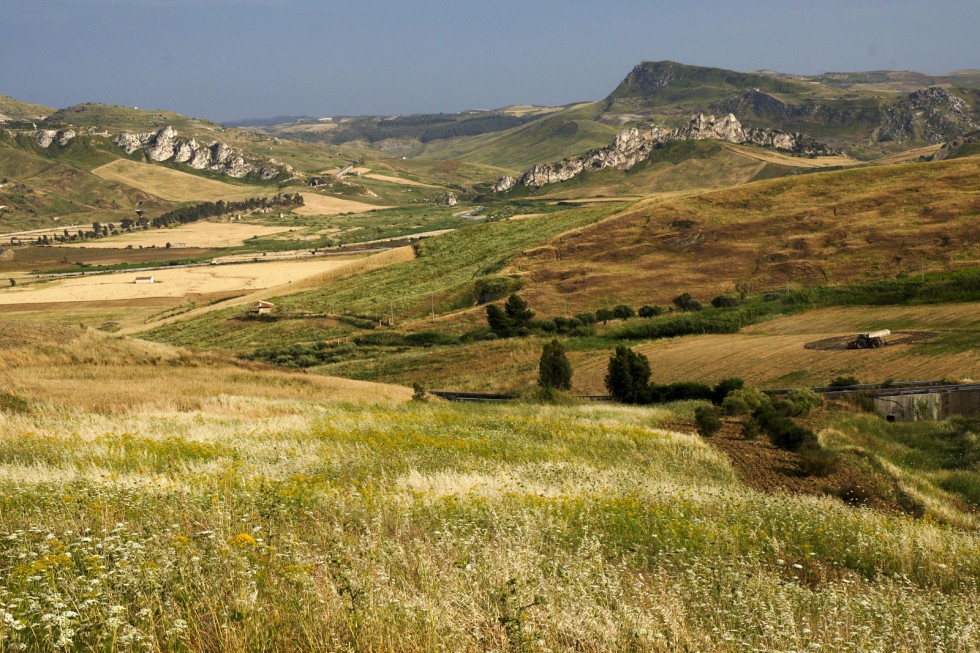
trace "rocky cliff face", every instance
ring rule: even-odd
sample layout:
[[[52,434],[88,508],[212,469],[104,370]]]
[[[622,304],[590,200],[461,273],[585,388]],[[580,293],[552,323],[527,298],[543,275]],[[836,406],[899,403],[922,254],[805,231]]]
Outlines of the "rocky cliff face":
[[[179,138],[176,130],[169,125],[155,132],[139,133],[120,133],[113,141],[129,155],[140,149],[153,161],[185,164],[197,170],[206,170],[238,178],[242,178],[253,174],[264,180],[274,179],[278,176],[292,174],[292,167],[274,160],[260,161],[250,161],[224,143],[216,142],[203,146],[194,139]]]
[[[33,140],[40,147],[46,149],[55,143],[60,147],[65,147],[78,136],[75,131],[71,129],[64,129],[62,130],[38,130],[31,133]]]
[[[506,176],[499,179],[494,186],[493,192],[505,192],[519,184],[533,188],[569,180],[584,172],[612,168],[626,170],[647,159],[657,149],[672,141],[717,139],[740,144],[753,144],[808,155],[828,154],[833,153],[830,149],[807,136],[797,133],[792,134],[770,129],[744,129],[734,115],[729,114],[720,119],[702,114],[695,114],[686,126],[673,130],[655,127],[642,131],[636,128],[628,128],[619,132],[611,145],[588,152],[584,155],[549,164],[536,165],[517,178]]]

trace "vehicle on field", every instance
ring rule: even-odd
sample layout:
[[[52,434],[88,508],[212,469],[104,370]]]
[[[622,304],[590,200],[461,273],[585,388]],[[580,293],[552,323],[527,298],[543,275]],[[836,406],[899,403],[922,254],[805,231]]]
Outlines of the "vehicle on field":
[[[855,340],[848,343],[846,348],[851,349],[879,348],[888,344],[886,339],[891,333],[889,329],[884,329],[859,334]]]

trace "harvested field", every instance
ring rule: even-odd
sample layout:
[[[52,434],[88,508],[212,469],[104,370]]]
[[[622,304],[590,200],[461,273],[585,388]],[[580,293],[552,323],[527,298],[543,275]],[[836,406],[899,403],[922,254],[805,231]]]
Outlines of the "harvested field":
[[[409,186],[415,186],[431,188],[441,188],[443,187],[402,178],[398,177],[373,173],[360,175],[366,178]]]
[[[303,206],[295,208],[293,212],[300,215],[330,215],[349,212],[359,213],[377,209],[392,208],[388,206],[373,205],[361,202],[313,193],[301,193],[305,201]]]
[[[85,276],[5,289],[0,294],[0,304],[76,302],[81,301],[113,301],[155,297],[183,297],[193,294],[208,294],[241,290],[252,291],[296,282],[346,266],[352,259],[337,257],[304,260],[163,269],[151,272],[131,272]],[[156,278],[153,284],[134,284],[137,276],[152,275]]]
[[[723,147],[743,155],[768,163],[772,163],[791,167],[812,169],[821,168],[858,165],[860,161],[844,156],[798,157],[780,153],[777,151],[727,143],[723,143]]]
[[[287,227],[258,225],[238,222],[206,222],[202,221],[167,229],[154,229],[123,234],[97,240],[66,245],[72,248],[104,248],[150,247],[163,248],[168,243],[181,243],[191,247],[229,247],[241,245],[244,241],[254,236],[266,236],[287,231]]]
[[[944,334],[977,327],[978,303],[941,306],[832,308],[774,320],[747,328],[738,334],[693,336],[655,341],[634,348],[651,360],[653,381],[662,383],[683,380],[715,381],[732,376],[742,377],[748,384],[773,387],[783,385],[823,385],[837,376],[852,375],[862,381],[955,379],[980,377],[980,349],[924,353],[918,349]],[[916,327],[898,331],[890,346],[879,349],[851,350],[838,348],[838,343],[853,339],[855,334],[873,327],[887,328],[891,325]],[[608,364],[608,356],[585,360],[575,367],[575,390],[588,394],[604,392],[603,380]]]
[[[167,167],[121,159],[92,170],[93,174],[107,180],[124,184],[168,200],[177,201],[201,201],[234,200],[273,194],[274,189],[256,186],[235,185],[186,173]]]
[[[69,268],[80,262],[90,265],[111,265],[123,263],[155,263],[164,264],[171,260],[193,258],[207,256],[212,250],[193,247],[182,249],[151,248],[139,249],[118,248],[104,245],[103,241],[104,246],[91,248],[55,247],[20,247],[8,249],[9,257],[0,257],[0,275],[26,273],[35,270],[43,272],[52,270]]]

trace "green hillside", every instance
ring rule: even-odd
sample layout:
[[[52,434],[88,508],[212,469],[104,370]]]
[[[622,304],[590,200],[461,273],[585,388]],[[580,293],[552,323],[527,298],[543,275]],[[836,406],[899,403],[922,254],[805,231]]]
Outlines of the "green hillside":
[[[0,95],[0,124],[6,121],[34,121],[39,120],[52,113],[54,109],[44,106],[25,102],[17,100],[8,96]]]

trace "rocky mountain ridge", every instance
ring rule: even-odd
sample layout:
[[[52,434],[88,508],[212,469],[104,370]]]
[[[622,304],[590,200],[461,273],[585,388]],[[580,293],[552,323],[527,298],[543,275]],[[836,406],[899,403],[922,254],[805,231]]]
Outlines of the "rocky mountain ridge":
[[[493,193],[505,192],[519,185],[531,188],[567,181],[585,172],[612,168],[627,170],[650,157],[655,150],[675,141],[716,139],[738,144],[751,144],[809,156],[837,153],[808,136],[798,133],[789,133],[767,128],[746,129],[732,113],[720,118],[700,113],[692,116],[687,125],[673,130],[655,126],[645,130],[632,127],[620,131],[611,145],[593,150],[581,156],[568,158],[554,163],[533,166],[519,177],[503,176],[494,184]]]
[[[112,141],[129,155],[141,149],[151,161],[185,164],[194,169],[215,172],[235,178],[242,178],[252,174],[264,180],[269,180],[286,175],[292,175],[293,169],[289,166],[273,159],[262,161],[248,161],[240,153],[224,143],[216,141],[208,145],[202,145],[193,138],[187,139],[178,137],[178,132],[171,126],[166,126],[154,132],[121,132]]]

